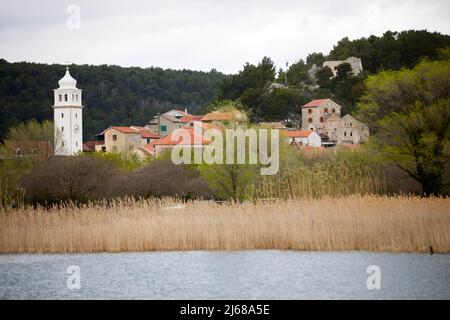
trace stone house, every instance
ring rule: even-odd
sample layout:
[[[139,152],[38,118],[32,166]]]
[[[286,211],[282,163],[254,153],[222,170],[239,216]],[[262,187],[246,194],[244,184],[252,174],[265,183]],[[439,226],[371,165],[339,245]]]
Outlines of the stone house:
[[[170,134],[175,130],[183,127],[185,123],[181,121],[182,117],[187,114],[175,114],[172,110],[163,114],[159,114],[149,121],[148,128],[149,131],[162,137],[166,136]]]
[[[98,135],[104,136],[104,143],[95,145],[95,151],[112,152],[127,153],[134,152],[138,148],[144,144],[150,143],[155,141],[161,138],[156,134],[150,132],[146,129],[142,127],[133,126],[129,127],[119,126],[112,126],[107,129]]]
[[[203,139],[203,127],[201,131],[201,137],[197,141],[194,137],[195,128],[186,127],[179,130],[183,130],[185,136],[188,137],[188,141],[183,141],[171,134],[143,147],[148,153],[154,156],[158,157],[165,152],[170,151],[177,145],[182,145],[189,146],[194,149],[196,148],[200,148],[202,149],[211,143],[211,141]]]
[[[315,131],[322,139],[323,144],[333,145],[338,144],[357,144],[364,143],[369,138],[369,130],[367,126],[350,115],[348,114],[342,117],[341,116],[341,106],[329,99],[317,99],[319,100],[314,100],[302,106],[302,130]]]
[[[369,137],[369,130],[367,126],[353,117],[349,113],[339,120],[336,130],[334,130],[333,137],[337,144],[358,144],[363,143],[367,141]]]
[[[319,135],[324,133],[324,123],[331,117],[336,116],[340,118],[341,112],[341,106],[336,103],[330,99],[316,99],[318,100],[313,100],[306,104],[302,106],[301,111],[302,120],[302,124],[301,129],[304,130],[316,131]]]

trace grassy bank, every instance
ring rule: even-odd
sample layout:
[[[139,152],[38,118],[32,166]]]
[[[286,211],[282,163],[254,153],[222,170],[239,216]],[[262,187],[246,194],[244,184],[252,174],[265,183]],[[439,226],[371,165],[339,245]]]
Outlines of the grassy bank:
[[[47,253],[104,252],[169,250],[220,250],[272,249],[315,250],[360,250],[394,252],[428,252],[431,245],[435,252],[450,253],[450,199],[437,198],[353,196],[338,199],[293,200],[271,203],[264,202],[236,204],[221,204],[197,201],[184,204],[171,200],[155,201],[119,201],[112,205],[87,205],[81,208],[69,206],[49,210],[39,209],[24,209],[0,213],[0,253]]]

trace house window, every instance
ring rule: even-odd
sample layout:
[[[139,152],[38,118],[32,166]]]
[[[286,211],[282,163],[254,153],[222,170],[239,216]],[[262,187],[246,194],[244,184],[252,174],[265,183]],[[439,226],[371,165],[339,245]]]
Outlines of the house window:
[[[68,95],[66,94],[65,93],[64,98],[65,102],[69,101],[68,100]]]
[[[63,143],[62,141],[61,146],[64,147],[64,142]]]
[[[347,136],[347,132],[344,132],[344,136]]]
[[[312,114],[312,109],[308,109],[308,114]]]
[[[312,123],[313,122],[312,118],[308,118],[308,123]]]
[[[336,111],[333,107],[332,112],[333,113],[337,112]]]
[[[62,133],[64,131],[64,127],[62,125],[61,129]]]
[[[352,136],[352,132],[350,132],[350,136]]]
[[[77,113],[75,113],[75,118],[77,118]]]
[[[61,113],[61,118],[64,118],[64,113]]]
[[[161,131],[166,132],[167,130],[167,126],[165,125],[161,125]]]
[[[150,144],[150,138],[148,138],[146,140],[148,145],[149,142]]]
[[[113,141],[117,141],[117,135],[113,134],[115,135],[112,135],[112,139]]]
[[[101,147],[102,152],[106,152],[106,146],[102,146],[102,149]]]
[[[350,123],[350,127],[352,127],[352,123]]]
[[[328,108],[325,108],[324,111],[326,113],[330,112],[329,111]]]
[[[320,122],[323,123],[324,122],[324,118],[322,117],[320,117]]]

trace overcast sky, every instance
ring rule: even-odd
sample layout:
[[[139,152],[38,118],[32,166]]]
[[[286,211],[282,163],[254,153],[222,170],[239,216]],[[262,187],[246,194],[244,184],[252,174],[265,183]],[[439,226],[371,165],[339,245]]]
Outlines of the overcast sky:
[[[256,63],[266,55],[271,57],[282,68],[287,60],[292,63],[312,52],[329,53],[335,43],[345,36],[354,39],[373,34],[381,35],[387,30],[398,31],[412,29],[424,29],[450,34],[450,0],[367,0],[342,0],[338,1],[324,0],[204,0],[174,1],[170,0],[124,1],[91,0],[87,1],[41,0],[0,0],[0,57],[10,61],[26,61],[50,63],[103,64],[114,64],[124,66],[158,67],[178,69],[191,69],[208,71],[213,68],[226,73],[234,73],[241,69],[245,62]],[[78,29],[76,8],[80,9],[80,24]],[[67,12],[70,5],[75,5],[75,11]]]

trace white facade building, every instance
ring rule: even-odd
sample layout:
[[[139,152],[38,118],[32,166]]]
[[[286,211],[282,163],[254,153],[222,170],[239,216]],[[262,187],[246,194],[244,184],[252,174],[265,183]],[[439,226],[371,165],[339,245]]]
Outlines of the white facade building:
[[[317,147],[321,147],[321,143],[322,141],[320,135],[318,135],[315,131],[307,130],[297,130],[295,131],[288,131],[282,132],[283,136],[287,137],[287,142],[290,144],[298,144],[304,146]]]
[[[77,82],[70,74],[68,66],[64,77],[58,81],[59,87],[58,89],[54,89],[54,106],[53,104],[54,114],[55,144],[55,155],[65,155],[70,156],[82,152],[83,145],[82,136],[82,90],[77,88],[76,85]]]

